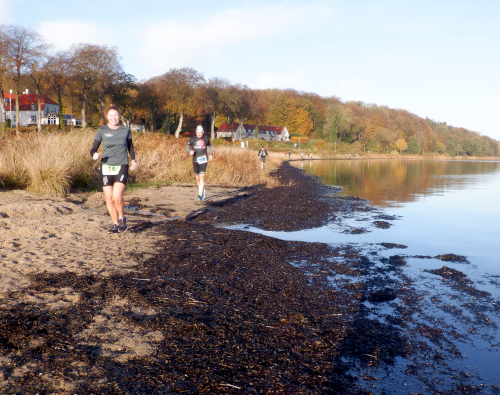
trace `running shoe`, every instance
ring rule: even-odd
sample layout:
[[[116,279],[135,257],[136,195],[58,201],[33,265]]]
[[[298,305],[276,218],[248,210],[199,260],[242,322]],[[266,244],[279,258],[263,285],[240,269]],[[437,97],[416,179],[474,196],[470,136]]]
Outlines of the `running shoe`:
[[[117,224],[113,224],[112,228],[109,229],[107,233],[119,233],[119,225]]]
[[[201,202],[203,199],[202,195],[198,195],[198,200]]]
[[[119,219],[119,232],[126,232],[128,230],[127,221],[125,217],[121,218],[123,219]]]
[[[205,200],[206,195],[205,194],[205,190],[204,188],[201,196],[201,200]]]

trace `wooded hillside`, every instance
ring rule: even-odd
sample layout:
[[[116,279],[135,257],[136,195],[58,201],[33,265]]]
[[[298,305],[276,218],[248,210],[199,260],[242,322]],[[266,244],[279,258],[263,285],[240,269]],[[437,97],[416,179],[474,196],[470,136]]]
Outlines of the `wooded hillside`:
[[[344,102],[336,96],[322,97],[315,93],[273,89],[256,90],[240,84],[235,84],[221,77],[205,78],[203,74],[191,68],[170,69],[161,75],[139,82],[122,68],[117,48],[92,44],[77,44],[67,51],[53,52],[38,34],[26,28],[0,25],[0,93],[12,89],[17,94],[26,88],[50,96],[60,104],[61,112],[81,118],[83,125],[98,126],[105,122],[104,110],[110,102],[119,106],[124,120],[128,123],[139,120],[144,123],[149,131],[179,135],[183,132],[193,130],[196,124],[203,123],[214,139],[214,130],[223,122],[237,122],[286,127],[292,136],[297,135],[334,142],[362,144],[364,150],[373,152],[404,151],[412,153],[438,152],[453,155],[500,156],[499,141],[465,129],[422,118],[404,110],[360,102]],[[5,101],[2,99],[2,121],[5,126]]]

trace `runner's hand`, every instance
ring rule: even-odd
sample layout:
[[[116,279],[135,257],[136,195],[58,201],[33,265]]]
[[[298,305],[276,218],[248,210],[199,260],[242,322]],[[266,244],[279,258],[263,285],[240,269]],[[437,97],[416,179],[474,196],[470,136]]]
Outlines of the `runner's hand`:
[[[96,153],[98,152],[94,153],[93,158],[93,160],[95,160],[99,159],[100,155],[100,153]]]
[[[138,166],[137,162],[134,160],[133,159],[132,164],[130,168],[131,171],[134,171]]]
[[[190,154],[192,157],[195,153],[195,151],[194,150],[190,150]]]
[[[209,161],[212,161],[213,159],[213,155],[210,155],[209,157]]]

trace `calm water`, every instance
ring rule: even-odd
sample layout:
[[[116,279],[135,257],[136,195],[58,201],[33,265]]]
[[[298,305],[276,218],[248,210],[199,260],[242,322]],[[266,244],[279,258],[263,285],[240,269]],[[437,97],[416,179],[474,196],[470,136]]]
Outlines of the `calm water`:
[[[371,160],[333,161],[304,161],[291,163],[311,174],[321,177],[325,184],[338,186],[342,188],[341,194],[356,196],[370,201],[373,206],[381,208],[385,214],[398,216],[400,220],[392,221],[393,225],[390,229],[377,229],[365,234],[356,235],[341,233],[333,226],[290,234],[291,238],[307,241],[370,243],[391,242],[409,246],[408,254],[435,255],[449,253],[467,256],[469,260],[483,272],[500,275],[500,243],[498,239],[500,235],[500,162],[429,161]],[[283,237],[285,232],[274,232],[275,236]]]
[[[245,229],[281,239],[328,243],[333,245],[346,243],[360,247],[371,261],[397,254],[407,257],[403,272],[412,281],[423,307],[408,318],[401,332],[412,331],[420,325],[442,331],[446,340],[444,344],[431,344],[424,335],[411,335],[429,346],[429,351],[418,353],[409,359],[401,358],[383,368],[373,367],[354,360],[345,360],[356,377],[371,376],[380,379],[365,382],[365,387],[376,394],[453,393],[461,382],[482,389],[480,393],[497,393],[493,386],[500,386],[500,233],[500,162],[369,160],[331,161],[306,160],[290,162],[295,166],[321,178],[325,184],[341,187],[341,193],[332,187],[332,194],[340,193],[367,199],[380,215],[394,217],[388,230],[373,226],[373,213],[356,212],[334,220],[325,227],[295,232],[270,232],[246,226]],[[491,296],[478,298],[454,289],[438,276],[425,272],[426,269],[439,269],[444,265],[465,273],[476,289],[489,292]],[[387,317],[396,316],[404,304],[399,299],[392,302],[375,305],[364,301],[370,320],[386,323]],[[449,253],[466,256],[470,263],[443,262],[432,257]],[[386,250],[379,245],[384,242],[406,245],[407,249]],[[405,374],[412,363],[419,366],[417,375]],[[367,229],[367,233],[353,234],[352,229]],[[436,363],[434,359],[437,354],[440,362]],[[423,259],[411,256],[428,256]]]

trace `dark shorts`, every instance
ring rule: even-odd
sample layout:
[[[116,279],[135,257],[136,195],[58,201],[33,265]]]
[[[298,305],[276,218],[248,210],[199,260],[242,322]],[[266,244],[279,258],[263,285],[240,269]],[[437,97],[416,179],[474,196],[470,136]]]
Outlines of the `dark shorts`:
[[[193,162],[193,168],[195,175],[204,174],[205,174],[207,166],[207,163],[205,163],[199,164],[198,162],[194,161]]]
[[[265,156],[261,156],[260,159],[261,162],[266,162],[267,157]]]
[[[128,175],[128,165],[121,165],[120,168],[119,172],[115,175],[104,175],[103,172],[103,166],[102,163],[99,169],[99,177],[101,186],[113,186],[115,182],[119,182],[125,184],[127,183]]]

